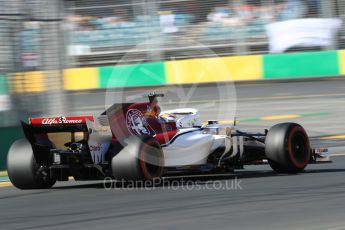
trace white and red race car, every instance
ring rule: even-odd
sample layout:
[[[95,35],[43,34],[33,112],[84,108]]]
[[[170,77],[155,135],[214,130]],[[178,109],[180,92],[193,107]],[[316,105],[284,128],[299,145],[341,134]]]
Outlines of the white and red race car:
[[[198,111],[194,109],[179,109],[161,112],[156,98],[163,94],[147,94],[149,102],[115,104],[108,109],[98,117],[89,116],[34,118],[29,118],[29,124],[22,122],[24,133],[26,138],[13,143],[8,153],[7,164],[8,175],[13,185],[21,189],[39,189],[52,187],[56,181],[65,181],[72,176],[76,180],[100,180],[109,177],[119,180],[152,180],[174,173],[231,172],[246,165],[267,161],[272,169],[280,173],[299,173],[311,162],[324,155],[319,154],[310,147],[309,139],[304,129],[300,125],[293,123],[284,123],[273,126],[270,130],[262,133],[250,133],[241,131],[234,125],[219,125],[217,121],[210,121],[202,126],[198,119]]]

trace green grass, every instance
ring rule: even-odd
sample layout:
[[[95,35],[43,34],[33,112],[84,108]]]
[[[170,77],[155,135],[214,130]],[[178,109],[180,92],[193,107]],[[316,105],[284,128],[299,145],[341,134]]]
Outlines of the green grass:
[[[0,177],[4,177],[8,176],[7,171],[0,171]]]

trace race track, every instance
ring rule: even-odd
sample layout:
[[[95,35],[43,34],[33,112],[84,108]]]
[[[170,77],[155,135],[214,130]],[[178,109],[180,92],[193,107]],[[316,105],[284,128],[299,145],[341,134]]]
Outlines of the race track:
[[[295,175],[280,175],[273,173],[267,165],[249,166],[233,175],[186,177],[182,183],[180,178],[171,178],[167,181],[171,186],[158,186],[148,189],[127,187],[127,190],[116,186],[107,191],[101,182],[59,182],[52,190],[20,191],[10,186],[0,187],[1,229],[167,229],[305,229],[338,230],[345,228],[344,208],[345,200],[345,156],[333,157],[333,164],[310,165],[303,174]],[[274,124],[288,120],[302,124],[317,143],[320,136],[327,137],[322,139],[322,144],[332,144],[341,145],[345,143],[341,138],[345,132],[344,112],[345,108],[345,79],[340,79],[317,80],[286,83],[282,82],[252,83],[235,84],[237,98],[224,98],[218,95],[230,88],[225,84],[198,86],[190,93],[191,86],[179,87],[168,87],[155,89],[167,93],[162,102],[163,109],[169,109],[184,104],[188,107],[196,107],[200,109],[202,120],[212,119],[214,115],[226,123],[234,118],[222,113],[219,108],[224,108],[235,100],[237,110],[236,117],[240,120],[239,124],[243,129],[261,130]],[[69,93],[70,106],[74,108],[73,114],[88,112],[94,115],[105,108],[105,92],[95,91],[84,93]],[[140,94],[149,89],[135,89],[118,92],[114,100]],[[342,147],[333,149],[340,155],[345,153]],[[239,187],[231,186],[236,177]],[[180,182],[172,184],[176,180]]]

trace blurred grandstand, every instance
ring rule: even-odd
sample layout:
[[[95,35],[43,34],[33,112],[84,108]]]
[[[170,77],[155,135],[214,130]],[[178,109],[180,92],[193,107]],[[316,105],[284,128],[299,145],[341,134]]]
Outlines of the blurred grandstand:
[[[212,0],[208,1],[188,0],[134,1],[89,1],[73,1],[69,2],[67,19],[64,28],[68,31],[69,55],[74,56],[74,64],[78,66],[85,66],[117,63],[123,54],[142,42],[154,39],[154,44],[146,49],[137,49],[133,59],[125,59],[133,62],[152,59],[152,54],[148,59],[147,53],[154,48],[156,52],[153,59],[186,58],[187,51],[200,48],[198,44],[203,44],[210,48],[218,55],[236,55],[266,53],[268,49],[268,41],[264,25],[274,22],[303,18],[324,18],[343,17],[339,14],[345,5],[345,1],[295,0]],[[341,44],[336,44],[333,48],[337,48]]]

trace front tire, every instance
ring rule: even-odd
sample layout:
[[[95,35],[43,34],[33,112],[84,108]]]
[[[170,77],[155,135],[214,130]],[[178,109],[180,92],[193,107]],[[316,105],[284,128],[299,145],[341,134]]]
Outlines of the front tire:
[[[310,146],[309,139],[303,127],[298,124],[294,123],[284,123],[273,126],[270,130],[267,135],[265,142],[266,147],[265,148],[266,156],[271,167],[275,171],[279,173],[288,173],[292,174],[300,172],[304,170],[309,162],[311,157],[311,151]]]
[[[153,138],[149,136],[131,136],[122,141],[125,145],[122,150],[113,157],[111,165],[112,169],[113,175],[117,180],[123,180],[130,181],[147,180],[152,181],[162,177],[164,168],[164,157],[163,152],[159,143]]]
[[[51,188],[55,184],[56,180],[46,177],[45,179],[38,171],[41,166],[37,164],[34,155],[31,144],[25,139],[20,139],[13,143],[9,150],[7,158],[7,169],[9,178],[12,184],[16,187],[20,189],[46,189]]]

